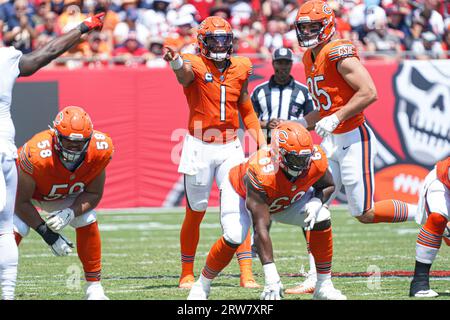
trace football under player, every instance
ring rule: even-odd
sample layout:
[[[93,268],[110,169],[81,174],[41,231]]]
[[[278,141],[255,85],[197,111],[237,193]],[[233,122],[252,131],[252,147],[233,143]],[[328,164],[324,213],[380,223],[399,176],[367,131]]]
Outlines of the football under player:
[[[212,185],[215,180],[219,188],[225,179],[230,168],[244,160],[244,154],[237,134],[240,113],[245,127],[257,143],[258,147],[266,143],[264,136],[247,91],[249,75],[252,71],[252,64],[248,58],[231,56],[233,48],[233,34],[230,24],[220,17],[208,17],[198,27],[198,43],[200,54],[179,54],[167,46],[164,58],[168,61],[184,91],[189,108],[189,132],[185,137],[178,171],[184,175],[186,202],[186,214],[181,228],[180,237],[182,270],[179,282],[179,288],[190,288],[195,281],[193,269],[196,251],[199,240],[199,228],[207,207]],[[240,285],[244,287],[258,287],[251,272],[251,239],[250,234],[238,250],[237,255],[241,271]]]
[[[331,269],[333,248],[330,212],[324,205],[334,191],[332,175],[328,170],[328,161],[320,147],[314,145],[310,134],[301,124],[291,121],[286,121],[276,127],[272,135],[271,146],[262,148],[251,156],[248,161],[232,168],[229,173],[229,179],[225,180],[221,187],[222,200],[221,205],[221,223],[223,227],[223,235],[210,249],[205,265],[200,276],[191,289],[188,299],[203,300],[208,298],[212,281],[228,264],[232,258],[238,244],[243,241],[253,221],[255,241],[263,268],[265,277],[265,286],[260,298],[264,300],[280,300],[283,295],[283,287],[274,260],[272,243],[269,232],[270,219],[283,223],[300,226],[309,230],[309,239],[310,249],[315,259],[318,277],[313,298],[327,300],[343,300],[347,297],[334,287],[331,280]]]
[[[336,186],[335,193],[328,202],[334,199],[336,193],[344,186],[350,214],[362,223],[378,223],[383,222],[392,223],[414,220],[417,206],[396,200],[385,200],[374,203],[374,160],[376,152],[376,138],[365,120],[364,110],[377,100],[377,92],[371,76],[360,61],[354,45],[349,40],[333,39],[335,31],[335,15],[328,4],[319,0],[306,1],[299,9],[295,22],[298,41],[300,46],[307,48],[303,58],[308,89],[318,110],[309,113],[301,122],[304,126],[315,130],[323,139],[321,146],[327,155],[331,172]],[[298,288],[300,294],[314,287],[316,275],[312,274],[305,283]]]
[[[437,163],[435,167],[426,177],[420,195],[418,207],[418,213],[416,217],[416,222],[423,225],[418,235],[416,243],[416,258],[414,275],[410,287],[410,296],[415,297],[435,297],[439,294],[430,288],[429,279],[430,270],[433,263],[440,248],[444,232],[448,222],[450,210],[450,157],[449,157]],[[443,239],[449,244],[448,238]]]
[[[93,129],[93,125],[89,116],[81,107],[69,106],[60,111],[53,122],[53,128],[36,134],[19,149],[18,166],[18,189],[14,222],[17,244],[29,233],[30,227],[36,231],[50,247],[56,256],[67,256],[71,251],[72,243],[59,233],[69,224],[76,230],[77,254],[83,266],[86,282],[86,300],[108,300],[101,284],[101,239],[94,209],[102,198],[106,176],[105,169],[111,159],[114,149],[111,138],[106,134]],[[47,212],[48,218],[45,222],[38,211],[38,207]]]
[[[101,13],[85,20],[76,28],[53,40],[43,47],[28,54],[24,54],[13,47],[6,47],[0,48],[0,170],[0,285],[2,293],[2,299],[14,299],[14,292],[17,275],[18,254],[13,233],[13,217],[17,183],[17,172],[15,166],[15,158],[17,158],[17,150],[14,142],[15,130],[10,111],[12,95],[12,91],[16,78],[20,76],[29,76],[52,61],[70,48],[79,41],[82,35],[94,29],[101,29],[103,23],[101,18],[105,13]]]

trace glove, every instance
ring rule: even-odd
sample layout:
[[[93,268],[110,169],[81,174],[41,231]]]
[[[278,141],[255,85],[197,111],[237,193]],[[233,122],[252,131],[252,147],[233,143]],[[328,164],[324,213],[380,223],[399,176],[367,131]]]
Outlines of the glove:
[[[103,19],[101,19],[105,14],[105,12],[103,12],[96,15],[92,16],[91,16],[84,20],[78,27],[78,28],[82,34],[83,34],[95,29],[100,30],[103,26]]]
[[[74,248],[73,244],[67,239],[63,236],[59,234],[54,232],[50,229],[49,229],[45,223],[43,223],[37,227],[36,231],[44,240],[51,248],[52,252],[57,256],[63,256],[67,255],[72,252],[71,248]]]
[[[280,300],[284,296],[283,287],[278,273],[274,262],[263,265],[264,275],[265,273],[265,286],[263,291],[260,296],[260,300]]]
[[[280,280],[275,283],[270,284],[266,284],[263,291],[260,296],[260,300],[281,300],[282,297],[284,297],[283,288],[283,286]]]
[[[333,132],[336,128],[339,125],[340,121],[335,114],[332,114],[332,115],[325,117],[316,123],[315,128],[316,133],[323,138],[324,138]]]
[[[50,246],[53,253],[57,256],[65,256],[72,252],[71,248],[74,248],[74,246],[72,242],[71,242],[66,238],[62,235],[58,234],[58,238],[54,244]]]
[[[52,231],[57,232],[61,230],[74,219],[74,211],[69,208],[65,208],[67,209],[60,210],[50,213],[50,216],[46,223],[47,225]]]
[[[305,221],[304,219],[305,229],[306,231],[312,230],[316,221],[319,212],[323,205],[322,201],[319,199],[315,197],[314,197],[306,203],[304,209],[306,216]]]

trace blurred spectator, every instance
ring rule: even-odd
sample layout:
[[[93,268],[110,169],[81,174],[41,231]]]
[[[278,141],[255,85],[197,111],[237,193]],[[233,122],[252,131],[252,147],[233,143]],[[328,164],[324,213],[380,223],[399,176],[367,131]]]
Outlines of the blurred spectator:
[[[32,16],[32,20],[35,26],[38,26],[44,23],[45,17],[48,12],[52,12],[50,10],[50,6],[47,4],[45,0],[38,0],[36,1],[35,2],[35,14]]]
[[[164,39],[160,37],[154,37],[149,40],[149,57],[147,61],[146,66],[150,68],[162,68],[168,66],[168,62],[163,59],[164,51],[163,52],[164,43]]]
[[[367,47],[367,52],[383,52],[390,53],[388,57],[398,58],[398,56],[390,56],[391,54],[400,53],[402,50],[400,37],[393,30],[387,26],[387,19],[379,17],[374,22],[374,29],[368,33],[365,38],[365,42]]]
[[[264,35],[264,40],[263,44],[264,46],[264,50],[267,50],[266,54],[267,58],[270,58],[271,53],[276,49],[283,47],[283,34],[281,33],[279,21],[275,20],[269,20],[267,24],[267,27],[266,32]]]
[[[94,31],[88,35],[87,41],[89,46],[88,47],[88,51],[85,56],[90,59],[86,63],[85,61],[85,65],[91,68],[98,67],[107,66],[111,57],[111,49],[108,45],[107,40],[106,42],[106,37],[103,33]]]
[[[138,12],[136,8],[129,8],[126,13],[126,16],[124,21],[117,24],[114,30],[114,39],[116,45],[121,45],[127,38],[130,32],[134,32],[136,35],[138,41],[143,44],[146,44],[147,40],[150,34],[147,28],[143,24],[138,21]]]
[[[376,3],[378,1],[366,1],[356,6],[350,11],[349,18],[349,22],[353,30],[358,33],[360,39],[364,39],[365,35],[369,32],[374,29],[374,21],[378,18],[385,18],[386,14],[383,8],[379,7]]]
[[[222,2],[226,4],[229,6],[231,13],[232,18],[231,19],[231,25],[237,27],[249,24],[251,22],[250,19],[252,15],[253,11],[253,10],[249,3],[245,1],[241,0],[225,0]]]
[[[81,11],[81,0],[64,0],[64,9],[62,14],[60,15],[58,20],[59,26],[63,33],[65,33],[79,25],[83,20],[87,18]]]
[[[414,54],[416,59],[436,59],[445,58],[445,54],[436,34],[435,34],[430,31],[425,31],[427,32],[422,33],[420,39],[416,39],[412,44],[411,49]]]
[[[285,3],[281,0],[268,0],[263,3],[262,8],[262,12],[264,16],[267,20],[276,19],[286,19],[286,12],[284,9]]]
[[[198,12],[197,21],[200,22],[210,15],[214,15],[210,13],[211,9],[216,5],[218,1],[216,0],[187,0],[187,4],[188,3],[195,6]]]
[[[36,30],[39,35],[44,34],[53,38],[61,34],[61,30],[59,27],[56,13],[50,11],[45,14],[44,19],[42,24],[36,27]]]
[[[170,29],[170,25],[168,21],[168,14],[171,9],[169,11],[169,5],[172,0],[154,0],[153,2],[152,9],[144,10],[141,11],[140,17],[139,21],[148,29],[151,36],[167,36]]]
[[[421,18],[425,20],[424,31],[430,31],[437,35],[440,39],[443,34],[445,29],[443,17],[436,9],[439,4],[439,0],[424,0],[424,4],[419,8],[414,10],[412,14],[412,18],[419,19]]]
[[[386,11],[388,22],[388,27],[392,29],[401,40],[404,45],[406,37],[410,35],[410,31],[406,22],[406,15],[408,11],[403,9],[400,5],[396,4],[392,4],[386,7]]]
[[[13,46],[24,53],[28,53],[32,51],[32,42],[37,36],[32,19],[32,15],[28,10],[28,4],[27,0],[15,0],[14,5],[15,13],[11,16],[10,16],[6,22],[4,33],[3,41],[6,46]]]
[[[115,49],[112,54],[115,58],[115,64],[123,64],[127,66],[136,66],[141,64],[145,64],[146,61],[149,56],[149,51],[144,47],[142,43],[139,42],[137,36],[135,32],[130,32],[128,36],[123,45]]]
[[[222,5],[220,6],[218,6],[212,7],[210,11],[209,12],[209,16],[218,16],[226,20],[230,23],[231,23],[231,11],[228,6]],[[203,20],[202,18],[201,22]]]
[[[103,20],[104,22],[102,30],[102,32],[110,32],[112,33],[117,25],[121,20],[120,21],[120,16],[110,8],[111,6],[111,0],[96,0],[96,4],[95,8],[94,13],[95,14],[102,12],[106,12],[106,13]]]
[[[179,52],[186,53],[196,53],[196,34],[194,26],[195,22],[192,15],[188,14],[178,18],[176,24],[176,32],[171,33],[165,40],[164,46],[169,46],[175,50]]]

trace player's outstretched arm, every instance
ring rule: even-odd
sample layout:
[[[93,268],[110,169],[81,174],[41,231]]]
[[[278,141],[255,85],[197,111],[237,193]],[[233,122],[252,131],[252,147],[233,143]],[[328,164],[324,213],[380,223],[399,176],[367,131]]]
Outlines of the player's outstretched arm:
[[[29,76],[31,75],[41,68],[45,66],[65,52],[78,42],[83,34],[87,33],[93,30],[98,30],[102,28],[103,24],[102,16],[103,17],[105,13],[100,13],[86,19],[76,28],[60,36],[46,44],[45,46],[28,54],[22,56],[19,63],[20,76]]]
[[[349,57],[338,62],[337,67],[338,71],[346,82],[355,90],[355,93],[345,106],[335,113],[340,122],[348,119],[361,112],[378,99],[376,87],[368,71],[356,57]]]
[[[28,174],[24,172],[20,166],[18,166],[18,184],[16,200],[15,209],[15,214],[27,224],[27,225],[36,230],[44,221],[31,201],[36,185],[34,179]]]
[[[190,63],[186,63],[181,57],[173,48],[169,47],[165,47],[165,52],[164,57],[163,55],[164,60],[168,61],[170,66],[176,75],[178,82],[185,87],[189,86],[194,80],[195,76]]]
[[[106,175],[105,170],[104,170],[88,185],[87,185],[85,190],[76,198],[74,202],[70,207],[74,212],[75,217],[79,216],[93,209],[97,206],[101,199],[103,194]]]

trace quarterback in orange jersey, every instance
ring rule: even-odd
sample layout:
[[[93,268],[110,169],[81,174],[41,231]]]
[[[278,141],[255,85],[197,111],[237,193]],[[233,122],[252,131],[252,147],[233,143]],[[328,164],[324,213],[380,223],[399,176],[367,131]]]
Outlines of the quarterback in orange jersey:
[[[334,288],[331,279],[331,269],[333,245],[330,213],[324,204],[335,190],[331,173],[327,170],[328,164],[327,158],[319,146],[313,145],[312,138],[308,131],[301,125],[292,121],[285,121],[273,130],[270,148],[265,146],[255,153],[245,162],[232,168],[228,177],[221,186],[221,223],[224,235],[214,244],[209,253],[200,278],[192,287],[188,299],[198,300],[207,299],[209,295],[212,281],[231,260],[236,248],[229,245],[230,239],[234,242],[243,241],[253,221],[255,241],[265,276],[265,286],[260,298],[264,300],[279,300],[283,295],[283,287],[274,262],[272,244],[269,232],[269,226],[271,219],[282,223],[300,226],[309,230],[309,245],[316,262],[318,280],[314,293],[313,299],[340,300],[347,298],[340,291]]]
[[[443,238],[448,245],[450,245],[450,229],[448,224],[450,209],[450,157],[447,158],[437,163],[434,169],[429,173],[425,179],[420,195],[416,222],[423,225],[418,235],[416,243],[416,259],[414,276],[410,288],[410,296],[415,297],[435,297],[439,294],[431,289],[429,283],[429,275],[431,266],[437,255]]]
[[[308,88],[317,109],[298,121],[310,129],[314,129],[323,139],[321,146],[328,157],[330,169],[336,186],[336,193],[344,186],[350,214],[363,223],[398,222],[415,220],[416,206],[395,200],[387,200],[374,203],[374,160],[376,152],[376,137],[365,121],[363,111],[377,99],[377,91],[369,73],[360,61],[354,45],[348,40],[332,39],[335,32],[335,16],[328,3],[318,0],[311,0],[301,5],[296,16],[295,25],[299,45],[307,48],[303,58]],[[335,198],[334,194],[329,201]]]
[[[184,91],[190,111],[188,124],[189,132],[185,137],[178,172],[184,174],[185,190],[187,206],[185,218],[182,225],[180,236],[182,271],[179,282],[179,288],[190,288],[195,281],[193,269],[195,256],[199,238],[199,229],[206,210],[213,181],[220,187],[230,168],[244,160],[244,154],[237,135],[240,114],[247,130],[257,143],[258,147],[266,143],[264,136],[247,91],[249,75],[252,71],[252,64],[248,58],[240,57],[232,57],[233,32],[229,23],[220,17],[208,17],[199,25],[197,41],[200,51],[199,55],[187,54],[180,55],[168,46],[164,58],[168,61]],[[241,287],[257,287],[251,271],[251,239],[250,235],[237,251],[237,256],[241,270]]]
[[[53,128],[39,133],[34,136],[19,149],[18,166],[18,188],[14,226],[17,244],[29,233],[29,227],[33,228],[51,248],[55,255],[64,256],[70,253],[73,246],[60,232],[69,224],[76,229],[77,251],[85,272],[86,286],[86,300],[108,300],[101,285],[101,240],[94,210],[102,197],[105,181],[105,169],[111,159],[114,149],[111,138],[106,134],[95,130],[88,114],[81,107],[69,106],[59,112],[53,123]],[[38,212],[38,207],[49,213],[46,222]]]

